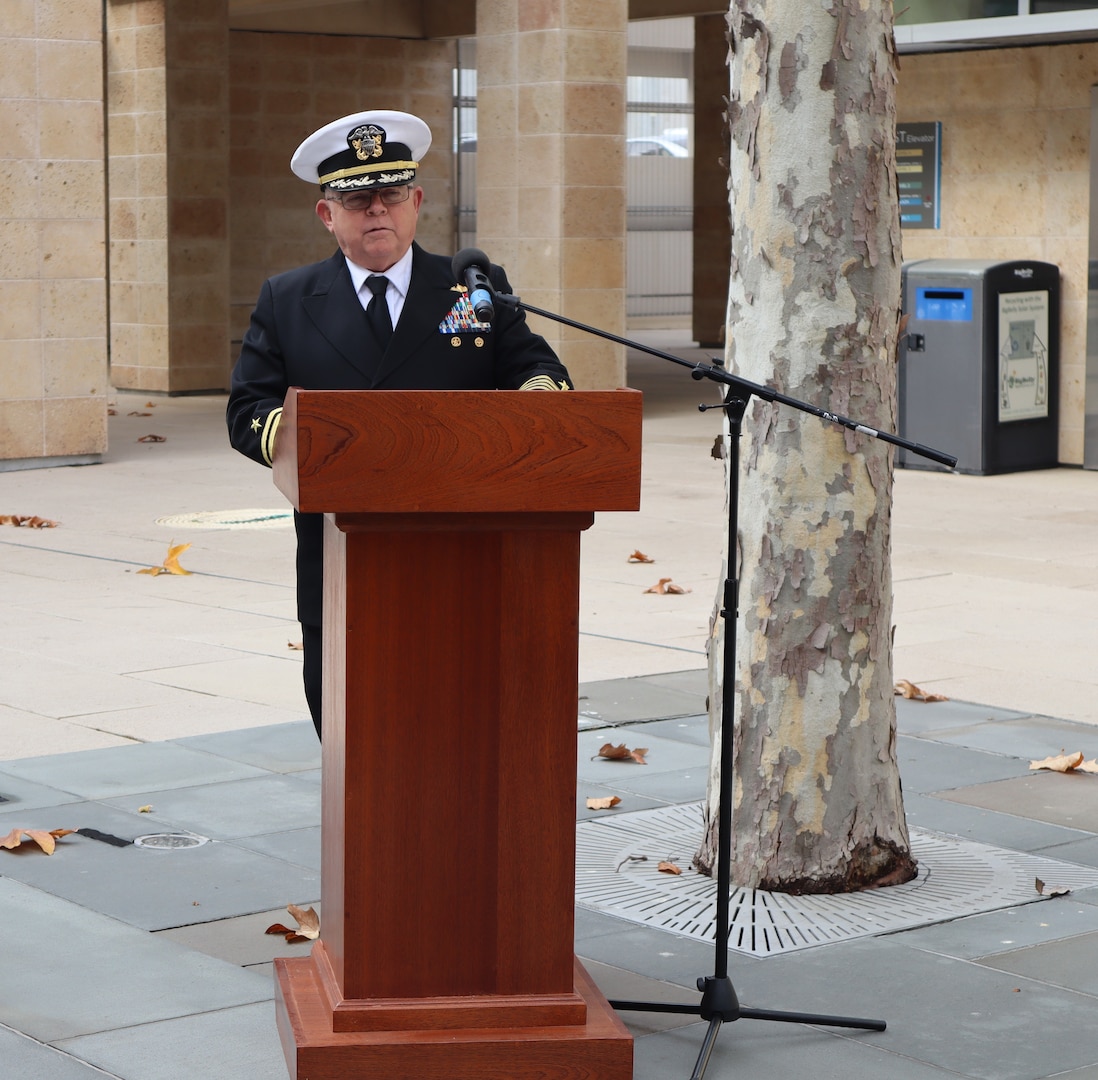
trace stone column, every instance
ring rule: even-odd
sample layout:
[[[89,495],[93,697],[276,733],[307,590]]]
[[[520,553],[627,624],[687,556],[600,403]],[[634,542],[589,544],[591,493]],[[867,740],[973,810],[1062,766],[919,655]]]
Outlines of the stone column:
[[[98,461],[107,444],[106,265],[104,243],[104,205],[101,11],[98,4],[76,4],[59,0],[6,0],[0,20],[0,469]]]
[[[230,369],[228,205],[229,131],[227,0],[111,0],[107,4],[108,154],[111,333],[111,375],[115,387],[176,393],[226,388]]]
[[[516,293],[531,304],[618,334],[624,334],[625,288],[626,193],[624,154],[628,0],[477,0],[477,173],[478,245],[496,262],[504,264]],[[623,347],[532,315],[531,324],[552,342],[580,389],[608,388],[625,385],[625,360]]]
[[[694,82],[695,86],[695,135],[692,336],[703,348],[723,346],[725,332],[731,252],[728,151],[728,127],[725,115],[725,100],[729,93],[727,22],[725,15],[708,15],[695,18]]]

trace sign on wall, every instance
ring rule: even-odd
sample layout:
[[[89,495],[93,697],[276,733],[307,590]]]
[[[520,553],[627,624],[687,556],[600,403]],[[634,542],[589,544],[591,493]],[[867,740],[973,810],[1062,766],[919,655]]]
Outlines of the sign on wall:
[[[940,186],[941,122],[923,122],[919,123],[897,123],[896,129],[897,177],[898,181],[901,228],[937,229],[940,225]]]

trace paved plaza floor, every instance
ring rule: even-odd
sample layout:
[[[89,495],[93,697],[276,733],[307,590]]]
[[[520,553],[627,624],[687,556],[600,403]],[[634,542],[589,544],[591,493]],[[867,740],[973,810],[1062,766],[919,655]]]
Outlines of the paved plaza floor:
[[[169,399],[114,393],[108,460],[97,466],[0,473],[0,514],[35,514],[61,522],[55,529],[0,528],[0,836],[12,828],[75,829],[49,858],[32,847],[1,852],[0,1075],[6,1080],[180,1080],[275,1080],[287,1074],[274,1025],[272,959],[307,949],[262,932],[295,905],[319,901],[320,752],[304,710],[292,587],[293,535],[269,473],[228,450],[220,396]],[[823,907],[740,897],[756,928],[771,920],[767,946],[740,921],[728,964],[745,1007],[882,1018],[888,1029],[873,1032],[744,1019],[721,1029],[707,1076],[783,1080],[793,1076],[1098,1080],[1098,777],[1030,771],[1029,760],[1073,749],[1098,757],[1098,614],[1098,474],[1060,469],[988,478],[901,469],[895,480],[895,675],[950,698],[934,704],[898,700],[898,753],[908,819],[922,874],[911,884]],[[696,1002],[695,980],[715,969],[705,925],[666,926],[662,908],[713,905],[712,884],[692,874],[653,885],[637,861],[619,872],[626,897],[602,895],[595,880],[641,853],[690,863],[691,828],[709,771],[704,644],[719,577],[724,516],[720,464],[709,455],[720,417],[695,410],[708,391],[663,362],[632,357],[629,381],[646,392],[642,511],[601,516],[583,540],[580,695],[578,707],[576,951],[612,999]],[[634,1035],[636,1080],[690,1076],[706,1027],[696,1017],[623,1011]],[[646,768],[598,759],[596,749],[605,740],[649,747]],[[138,574],[162,562],[171,543],[191,545],[179,558],[190,576]],[[195,846],[162,848],[133,841],[162,833],[197,836]],[[586,810],[586,797],[609,793],[623,800],[611,813]],[[666,576],[690,591],[661,597],[644,589]],[[1038,894],[1030,877],[1071,892]],[[635,549],[657,562],[629,563]],[[796,932],[809,921],[818,941]]]

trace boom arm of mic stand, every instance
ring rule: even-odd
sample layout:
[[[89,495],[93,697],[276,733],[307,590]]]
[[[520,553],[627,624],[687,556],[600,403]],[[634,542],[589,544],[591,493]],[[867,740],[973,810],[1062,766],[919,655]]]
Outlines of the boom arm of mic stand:
[[[784,404],[859,433],[870,436],[899,447],[952,469],[957,465],[957,457],[893,434],[876,429],[844,416],[824,410],[807,402],[782,394],[769,388],[738,377],[715,365],[691,362],[675,355],[525,303],[515,295],[496,292],[494,298],[506,307],[518,308],[611,341],[692,369],[692,377],[698,380],[709,379],[766,401]],[[702,405],[701,409],[724,407],[721,405]]]

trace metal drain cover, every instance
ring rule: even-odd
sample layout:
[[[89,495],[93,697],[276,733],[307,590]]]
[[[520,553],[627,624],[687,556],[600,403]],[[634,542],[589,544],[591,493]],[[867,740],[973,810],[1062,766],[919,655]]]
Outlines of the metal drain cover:
[[[261,529],[281,527],[292,524],[293,520],[292,511],[288,509],[241,509],[243,510],[209,511],[181,514],[163,517],[156,519],[156,524],[175,528],[222,529]]]
[[[1041,899],[1034,886],[1035,878],[1074,890],[1098,885],[1097,869],[910,828],[912,851],[919,864],[919,876],[907,884],[857,893],[828,896],[793,896],[733,886],[730,896],[730,948],[759,958],[834,942],[918,927]],[[635,812],[577,826],[576,900],[581,906],[702,941],[714,942],[715,881],[687,868],[702,836],[702,803],[696,803]],[[673,858],[685,869],[681,877],[662,874],[655,869],[658,861]]]
[[[149,834],[135,838],[133,842],[135,846],[164,850],[175,850],[192,848],[203,845],[209,842],[209,838],[187,833],[164,833],[160,834]]]

